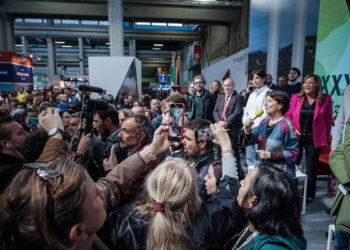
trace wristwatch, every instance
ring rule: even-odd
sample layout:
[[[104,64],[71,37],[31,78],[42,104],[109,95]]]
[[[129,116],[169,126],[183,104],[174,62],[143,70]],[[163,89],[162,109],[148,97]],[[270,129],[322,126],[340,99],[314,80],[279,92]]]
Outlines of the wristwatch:
[[[50,139],[51,137],[55,136],[58,132],[59,133],[63,136],[64,132],[63,130],[57,127],[52,129],[51,129],[48,134]]]

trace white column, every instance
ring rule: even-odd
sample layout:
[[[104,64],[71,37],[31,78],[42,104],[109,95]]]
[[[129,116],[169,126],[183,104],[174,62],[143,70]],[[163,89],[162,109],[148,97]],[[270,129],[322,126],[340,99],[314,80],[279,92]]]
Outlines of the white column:
[[[26,37],[25,36],[21,36],[22,49],[22,53],[23,55],[28,56],[29,52],[28,47],[28,42]]]
[[[109,31],[110,53],[111,56],[123,56],[124,54],[124,46],[123,25],[123,9],[122,0],[108,0],[108,9]]]
[[[281,4],[281,0],[276,0],[274,5],[270,5],[269,21],[268,36],[267,60],[266,72],[272,75],[273,79],[277,79],[278,62],[279,50],[280,28],[280,22]]]
[[[79,49],[79,59],[80,71],[80,75],[85,75],[85,71],[84,54],[84,45],[83,40],[80,36],[78,39]]]
[[[136,40],[134,39],[130,39],[129,42],[129,56],[136,56]]]
[[[53,39],[50,37],[46,37],[46,40],[48,52],[48,63],[47,67],[48,77],[48,81],[49,85],[52,85],[54,76],[56,75],[56,60],[55,45]]]
[[[305,41],[306,28],[307,16],[307,2],[309,1],[301,0],[296,0],[295,3],[296,5],[294,23],[293,44],[292,55],[292,59],[291,66],[299,68],[302,76],[303,70],[304,55]]]
[[[15,48],[14,43],[15,43],[14,34],[14,30],[13,19],[9,18],[6,14],[1,14],[0,17],[0,51],[6,51],[15,52]]]

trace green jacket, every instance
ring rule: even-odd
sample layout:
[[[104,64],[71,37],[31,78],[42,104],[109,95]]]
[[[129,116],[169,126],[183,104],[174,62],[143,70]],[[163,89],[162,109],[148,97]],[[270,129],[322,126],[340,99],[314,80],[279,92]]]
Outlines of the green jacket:
[[[272,235],[262,234],[258,234],[254,239],[244,250],[283,250],[287,249],[294,250],[305,250],[307,245],[307,243],[304,237],[300,237],[292,236],[288,238],[285,238],[281,236],[277,235],[271,236]]]
[[[333,205],[331,211],[330,216],[337,215],[335,225],[336,229],[350,234],[350,215],[349,217],[350,209],[350,119],[348,119],[346,128],[345,132],[345,136],[344,143],[337,146],[337,147],[331,155],[329,161],[331,170],[335,176],[343,186],[348,192],[345,196],[339,188],[338,189],[336,196],[333,202]]]

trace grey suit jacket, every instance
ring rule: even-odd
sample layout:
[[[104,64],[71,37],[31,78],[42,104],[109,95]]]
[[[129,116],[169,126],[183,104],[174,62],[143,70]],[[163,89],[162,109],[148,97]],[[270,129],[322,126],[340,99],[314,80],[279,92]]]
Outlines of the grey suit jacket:
[[[229,132],[230,136],[237,137],[239,136],[242,126],[243,104],[243,97],[234,90],[234,91],[230,100],[227,107],[225,115],[226,119],[225,120],[228,124]],[[226,95],[222,95],[217,98],[216,104],[214,108],[213,114],[215,122],[221,121],[220,120],[220,119],[223,109],[225,101]]]

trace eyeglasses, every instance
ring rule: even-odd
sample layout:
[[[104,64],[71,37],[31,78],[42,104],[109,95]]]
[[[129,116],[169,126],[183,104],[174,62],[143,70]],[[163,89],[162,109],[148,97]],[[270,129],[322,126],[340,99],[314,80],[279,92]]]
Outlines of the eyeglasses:
[[[197,81],[199,82],[194,82],[194,85],[205,83],[202,81]]]
[[[37,174],[40,178],[41,179],[45,181],[46,189],[47,205],[46,209],[47,211],[47,215],[52,226],[54,230],[54,231],[58,232],[56,223],[54,217],[55,219],[54,206],[54,201],[52,197],[50,181],[50,179],[54,179],[58,178],[62,176],[62,173],[58,170],[54,169],[50,169],[44,168],[47,164],[34,163],[30,163],[32,164],[23,164],[24,168],[31,169],[35,170]]]

